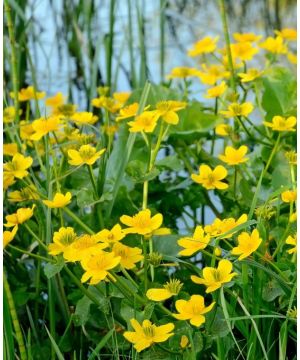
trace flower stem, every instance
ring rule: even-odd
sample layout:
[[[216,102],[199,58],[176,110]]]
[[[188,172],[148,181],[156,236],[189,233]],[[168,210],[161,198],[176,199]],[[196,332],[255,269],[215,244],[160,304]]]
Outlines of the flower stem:
[[[91,165],[87,165],[88,170],[91,181],[93,188],[95,197],[95,201],[98,197],[98,195],[96,183],[92,167]]]
[[[94,233],[94,231],[92,230],[76,216],[71,210],[66,207],[63,208],[63,209],[73,220],[85,230],[88,234],[93,235]]]

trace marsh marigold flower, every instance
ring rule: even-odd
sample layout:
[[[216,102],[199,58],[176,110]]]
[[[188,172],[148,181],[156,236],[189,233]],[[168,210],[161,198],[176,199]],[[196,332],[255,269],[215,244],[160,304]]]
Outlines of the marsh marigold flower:
[[[40,118],[34,121],[33,120],[32,127],[34,131],[35,132],[31,135],[30,139],[36,141],[40,140],[41,138],[51,132],[55,132],[55,131],[59,130],[60,120],[61,119],[57,116],[52,116],[48,118]]]
[[[216,134],[220,136],[229,136],[230,132],[232,131],[232,127],[228,124],[218,124],[215,129]]]
[[[80,261],[98,253],[99,253],[109,245],[102,243],[98,243],[97,238],[93,235],[85,234],[79,237],[78,237],[73,241],[64,249],[63,254],[64,259],[68,261],[73,262]]]
[[[89,145],[82,145],[79,149],[79,151],[72,149],[68,150],[68,155],[70,159],[69,161],[68,161],[70,165],[79,166],[84,164],[89,165],[93,165],[101,156],[106,150],[105,148],[100,150],[101,151],[96,152],[96,148],[93,147]]]
[[[3,165],[4,173],[5,174],[12,176],[19,179],[22,179],[28,175],[28,173],[27,169],[32,165],[33,160],[30,156],[25,158],[22,154],[18,153],[13,156],[13,157],[11,161],[6,163]]]
[[[233,33],[233,38],[238,42],[255,42],[261,39],[262,36],[261,35],[257,35],[253,33]]]
[[[243,260],[257,250],[260,245],[262,241],[262,240],[257,229],[254,229],[250,235],[246,232],[242,232],[238,237],[238,246],[233,248],[231,252],[232,255],[240,255],[238,259],[239,260]]]
[[[5,172],[3,172],[3,189],[6,190],[15,183],[14,177],[11,173]]]
[[[122,229],[120,225],[121,224],[116,224],[111,230],[105,229],[102,230],[96,234],[95,235],[99,241],[104,242],[110,244],[114,244],[112,243],[118,242],[123,239],[126,235],[124,231]]]
[[[276,35],[281,37],[287,40],[288,41],[296,41],[297,39],[297,30],[295,29],[289,28],[285,28],[281,30],[274,30],[274,32]]]
[[[263,42],[259,44],[259,46],[267,51],[272,53],[275,54],[286,54],[288,50],[283,38],[280,36],[275,37],[277,38],[269,37]]]
[[[70,192],[67,192],[65,195],[61,193],[56,193],[52,201],[50,200],[43,200],[43,203],[50,208],[60,208],[64,207],[70,203],[71,202],[71,198],[72,196]]]
[[[157,103],[156,106],[155,115],[156,113],[157,118],[162,118],[162,120],[169,124],[175,125],[178,124],[179,120],[179,116],[178,116],[177,112],[185,108],[187,104],[186,103],[186,102],[177,101],[173,101],[169,100],[170,101],[162,101]]]
[[[263,73],[263,71],[258,71],[260,70],[253,68],[249,68],[246,73],[238,73],[238,75],[241,79],[241,82],[249,82],[254,80],[260,77]]]
[[[252,103],[248,102],[240,104],[236,103],[233,103],[228,106],[228,110],[222,111],[220,111],[220,114],[224,115],[225,117],[229,118],[237,116],[247,116],[253,111],[254,107]]]
[[[297,192],[293,190],[289,191],[286,191],[282,192],[281,197],[282,201],[286,203],[288,203],[293,202],[297,200]]]
[[[50,107],[55,108],[64,104],[64,97],[62,93],[60,92],[59,92],[52,97],[47,98],[45,101],[45,105]]]
[[[163,221],[163,216],[159,213],[151,217],[151,211],[148,209],[146,209],[141,211],[137,214],[131,217],[127,215],[121,216],[120,221],[124,224],[128,226],[129,228],[122,230],[126,233],[134,233],[142,235],[147,235],[151,234],[161,226]]]
[[[275,131],[296,131],[294,128],[295,124],[296,126],[297,121],[296,117],[292,116],[285,118],[281,116],[274,116],[271,123],[269,122],[263,122],[264,125],[271,128]]]
[[[70,244],[74,242],[77,237],[77,235],[72,227],[61,227],[58,232],[54,232],[53,237],[53,243],[52,243],[48,245],[48,250],[49,254],[54,256],[64,252]]]
[[[120,256],[120,264],[126,269],[132,269],[136,266],[135,264],[141,261],[144,257],[142,254],[142,249],[141,249],[137,247],[130,247],[123,244],[119,242],[115,242],[112,249],[116,256]]]
[[[131,94],[131,92],[115,92],[114,94],[113,92],[113,97],[116,101],[122,105],[126,103],[129,98]]]
[[[12,156],[16,155],[18,152],[18,147],[16,143],[6,143],[8,144],[3,144],[3,155]]]
[[[100,253],[93,256],[82,259],[81,264],[82,267],[85,271],[81,279],[81,282],[86,282],[90,279],[89,284],[93,285],[97,284],[108,276],[110,270],[116,267],[120,263],[121,257],[119,256],[116,257],[113,252],[109,253],[103,251]]]
[[[92,125],[96,123],[98,120],[98,116],[95,115],[91,112],[76,112],[78,113],[74,113],[71,117],[71,120],[75,122],[76,124],[80,125],[88,124]]]
[[[290,254],[293,254],[297,252],[297,239],[296,235],[294,236],[288,236],[288,237],[285,242],[288,245],[292,245],[293,247],[286,251]]]
[[[236,231],[231,232],[226,235],[222,236],[224,234],[247,221],[247,215],[243,214],[236,220],[233,218],[229,218],[222,220],[216,218],[213,223],[204,227],[205,232],[207,232],[210,236],[215,237],[226,238],[230,238]]]
[[[33,216],[33,212],[35,207],[35,205],[33,205],[32,208],[19,208],[16,213],[8,215],[5,218],[7,222],[7,223],[3,225],[6,227],[13,227],[17,225],[19,225],[23,223],[29,219]]]
[[[222,65],[217,65],[215,64],[208,66],[205,64],[201,64],[202,69],[198,71],[197,76],[201,81],[203,83],[207,85],[215,85],[215,84],[218,80],[227,78],[230,76],[230,72],[226,70],[226,68]]]
[[[205,323],[205,318],[204,314],[208,313],[215,306],[215,302],[211,303],[210,305],[206,307],[204,301],[204,297],[200,295],[192,295],[189,301],[183,300],[177,300],[175,304],[176,309],[178,312],[178,314],[173,314],[174,317],[179,320],[188,320],[193,325],[198,327]]]
[[[14,202],[20,202],[30,200],[35,200],[39,199],[39,195],[38,195],[36,187],[33,185],[29,185],[29,186],[22,188],[19,190],[13,191],[8,194],[8,197],[9,201]]]
[[[4,108],[3,113],[3,122],[6,123],[10,123],[14,121],[16,117],[16,111],[14,106],[11,106]],[[23,114],[22,113],[22,111],[20,108],[19,110],[19,115]]]
[[[221,180],[225,179],[227,175],[227,171],[223,166],[219,165],[214,169],[213,170],[207,165],[200,165],[199,170],[199,174],[192,174],[191,177],[193,181],[200,184],[204,187],[209,190],[212,189],[218,189],[223,190],[228,188],[228,184],[225,183],[221,181]]]
[[[180,246],[184,248],[184,250],[182,250],[177,254],[184,256],[190,256],[194,254],[194,253],[202,250],[206,248],[209,243],[210,239],[210,236],[204,233],[202,226],[198,225],[196,228],[192,237],[186,237],[180,238],[177,242]]]
[[[18,229],[18,225],[15,225],[13,229],[11,230],[13,231],[7,231],[7,230],[3,232],[3,247],[5,248],[14,238],[16,234]]]
[[[253,56],[259,52],[259,49],[254,47],[253,46],[250,42],[238,42],[240,43],[232,44],[231,45],[231,52],[233,57],[236,58],[237,58],[243,61],[247,61],[252,60]]]
[[[219,261],[217,268],[209,267],[205,267],[203,270],[203,278],[196,276],[192,275],[191,278],[192,281],[197,284],[201,284],[206,286],[206,293],[210,293],[220,288],[222,285],[231,281],[233,277],[238,274],[232,271],[232,264],[229,260],[223,259]]]
[[[200,55],[214,52],[215,48],[216,49],[219,38],[218,36],[214,38],[207,36],[193,44],[193,46],[188,52],[188,56],[195,57]]]
[[[147,298],[153,301],[157,301],[158,302],[163,301],[173,296],[174,296],[178,295],[183,285],[179,280],[175,279],[172,279],[164,285],[163,284],[163,288],[153,288],[148,290],[146,294]]]
[[[288,52],[287,54],[287,58],[290,62],[292,64],[297,64],[297,55],[291,52]]]
[[[145,131],[143,132],[149,133],[153,132],[157,124],[158,119],[156,115],[156,111],[146,111],[141,114],[142,115],[137,115],[134,121],[129,121],[128,123],[129,127],[130,125],[129,132],[140,132]]]
[[[136,319],[131,319],[130,322],[134,330],[135,331],[128,331],[124,332],[123,336],[130,342],[134,344],[134,347],[138,353],[156,343],[164,342],[175,334],[170,332],[174,330],[174,323],[168,323],[164,325],[158,326],[152,323],[148,320],[144,320],[141,326]]]
[[[170,74],[168,75],[167,76],[168,79],[179,78],[183,78],[183,79],[188,77],[195,76],[198,72],[198,70],[194,68],[188,67],[184,67],[184,66],[182,67],[175,67],[172,69]]]
[[[182,335],[180,341],[180,347],[183,349],[187,347],[189,343],[189,340],[187,336],[186,335]]]
[[[204,97],[209,98],[214,98],[219,97],[226,91],[227,87],[226,83],[223,81],[218,85],[213,87],[207,90],[207,95]]]
[[[35,90],[33,86],[29,86],[26,88],[22,88],[18,93],[18,99],[21,103],[22,102],[30,100],[34,100],[35,98],[40,99],[44,98],[46,94],[45,92],[39,92]],[[11,92],[10,95],[13,99],[14,97],[14,92]]]
[[[116,117],[116,120],[117,122],[121,120],[129,118],[134,117],[137,115],[138,107],[139,109],[139,104],[136,102],[129,105],[124,107],[125,108],[120,109],[119,114],[120,115]]]
[[[245,154],[246,154],[248,150],[247,146],[244,146],[244,145],[235,150],[233,147],[229,146],[228,145],[225,149],[225,154],[223,155],[219,155],[219,159],[229,165],[237,165],[245,162],[249,160],[248,158],[245,158]]]

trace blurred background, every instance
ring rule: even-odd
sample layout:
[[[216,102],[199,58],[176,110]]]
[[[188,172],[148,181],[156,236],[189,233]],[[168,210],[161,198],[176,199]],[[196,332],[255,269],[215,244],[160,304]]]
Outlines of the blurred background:
[[[78,104],[81,110],[92,108],[89,99],[96,96],[96,88],[101,85],[108,85],[113,90],[126,91],[143,85],[146,78],[155,83],[161,82],[174,66],[197,66],[195,60],[186,56],[186,52],[196,40],[204,36],[211,36],[222,35],[222,25],[217,0],[61,0],[10,0],[15,26],[18,58],[19,62],[20,88],[36,83],[39,90],[46,91],[49,97],[59,91],[69,96],[69,101]],[[230,32],[253,32],[267,36],[273,36],[273,30],[288,27],[296,27],[296,0],[226,0]],[[9,64],[9,43],[6,25],[4,31],[5,82],[6,88],[11,90]]]

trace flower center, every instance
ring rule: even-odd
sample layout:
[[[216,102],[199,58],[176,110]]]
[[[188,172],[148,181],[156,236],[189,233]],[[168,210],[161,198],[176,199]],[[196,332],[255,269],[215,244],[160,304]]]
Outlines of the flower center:
[[[180,291],[183,285],[179,280],[175,279],[172,279],[164,285],[164,288],[173,294],[177,295]]]
[[[153,338],[155,334],[155,326],[153,325],[149,325],[151,326],[147,326],[143,327],[144,335],[145,333],[146,337],[151,338]]]

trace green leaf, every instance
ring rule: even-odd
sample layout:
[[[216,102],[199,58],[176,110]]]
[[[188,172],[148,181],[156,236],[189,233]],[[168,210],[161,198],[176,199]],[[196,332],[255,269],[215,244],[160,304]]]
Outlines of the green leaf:
[[[160,160],[156,161],[155,165],[160,168],[160,167],[165,168],[176,171],[179,171],[183,169],[183,165],[181,160],[175,155],[170,155],[172,156],[167,156],[164,158]]]
[[[62,256],[61,256],[57,258],[57,262],[55,263],[47,263],[45,267],[44,268],[44,272],[47,278],[49,279],[51,278],[60,272],[64,266],[64,260]]]
[[[167,235],[163,236],[153,236],[153,241],[154,251],[159,253],[163,255],[174,256],[176,256],[180,250],[181,249],[177,243],[177,240],[181,237],[178,235]]]
[[[88,298],[85,296],[78,301],[78,302],[76,306],[75,314],[73,320],[75,326],[79,326],[86,325],[84,324],[88,321],[90,310],[90,306],[92,303],[92,301]]]
[[[49,337],[53,347],[58,359],[60,360],[64,360],[65,359],[57,344],[51,335],[46,326],[45,327],[46,331]]]
[[[276,298],[284,294],[284,292],[276,280],[273,279],[263,286],[262,297],[265,301],[270,302],[274,301]]]
[[[76,195],[77,201],[77,206],[81,208],[87,206],[92,203],[93,203],[94,199],[94,196],[92,188],[89,188],[83,187],[76,191],[75,190],[74,195]]]

